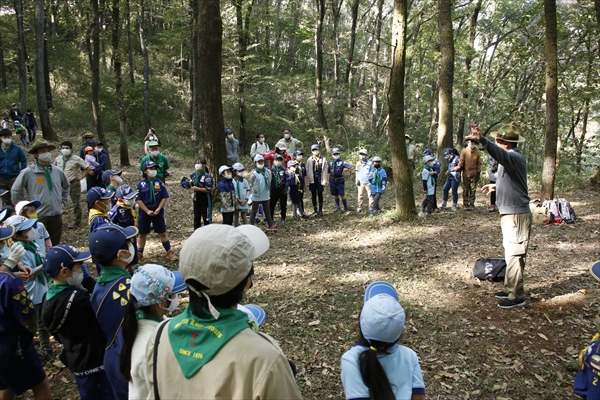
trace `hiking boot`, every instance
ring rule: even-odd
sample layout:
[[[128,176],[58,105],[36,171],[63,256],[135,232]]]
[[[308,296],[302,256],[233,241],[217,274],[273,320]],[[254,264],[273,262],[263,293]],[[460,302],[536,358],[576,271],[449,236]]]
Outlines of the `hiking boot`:
[[[53,358],[53,353],[52,348],[48,345],[49,346],[45,346],[41,349],[40,356],[44,362],[48,362],[52,360]]]
[[[169,260],[173,261],[178,260],[178,257],[173,250],[169,250],[166,254],[166,256]]]
[[[442,209],[446,209],[447,208],[447,204],[446,202],[442,202],[441,207]]]
[[[490,205],[488,208],[489,213],[490,212],[494,212],[495,211],[495,207],[494,205]]]
[[[272,225],[268,227],[267,230],[270,231],[277,231],[277,227],[274,225]]]
[[[494,296],[498,298],[505,299],[503,298],[508,298],[508,294],[507,293],[503,291],[499,291],[499,292],[494,293]]]
[[[75,229],[79,227],[81,225],[77,223],[73,223],[67,226],[69,227],[67,228],[71,229]]]
[[[518,301],[520,300],[514,300],[514,301],[507,298],[498,303],[498,306],[505,309],[517,307],[524,306],[526,303],[525,299]]]

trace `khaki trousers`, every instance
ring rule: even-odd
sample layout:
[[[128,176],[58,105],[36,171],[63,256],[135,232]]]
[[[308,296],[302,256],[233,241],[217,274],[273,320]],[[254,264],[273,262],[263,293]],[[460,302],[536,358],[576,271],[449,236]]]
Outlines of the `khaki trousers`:
[[[531,228],[532,220],[532,213],[525,213],[523,214],[515,214],[503,215],[501,218],[501,226],[503,237],[503,244],[505,251],[505,259],[507,266],[504,284],[504,290],[508,295],[509,299],[513,301],[519,301],[524,300],[524,294],[523,275]]]
[[[463,174],[463,181],[462,179],[463,189],[463,206],[474,206],[475,201],[476,197],[477,183],[477,178],[475,177],[470,178]]]
[[[365,184],[361,183],[359,184],[361,185],[357,186],[358,190],[358,202],[357,209],[358,209],[362,210],[363,200],[365,192],[366,191],[368,197],[369,205],[369,209],[371,209],[373,199],[371,195],[371,187],[370,183]]]

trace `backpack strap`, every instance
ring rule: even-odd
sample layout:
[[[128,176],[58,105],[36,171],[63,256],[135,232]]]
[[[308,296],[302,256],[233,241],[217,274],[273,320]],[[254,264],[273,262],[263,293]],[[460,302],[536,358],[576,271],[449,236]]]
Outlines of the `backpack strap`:
[[[153,356],[153,374],[154,392],[154,396],[155,400],[160,400],[157,381],[157,367],[158,351],[160,340],[164,327],[169,324],[169,320],[164,323],[160,324],[156,336],[154,345]]]

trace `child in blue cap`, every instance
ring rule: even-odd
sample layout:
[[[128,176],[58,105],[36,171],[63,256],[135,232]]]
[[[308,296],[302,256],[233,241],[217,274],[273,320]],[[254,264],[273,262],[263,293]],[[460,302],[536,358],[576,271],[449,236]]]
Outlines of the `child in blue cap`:
[[[270,199],[270,210],[273,220],[276,206],[279,201],[281,212],[281,222],[285,223],[287,210],[287,169],[284,164],[284,157],[280,154],[275,154],[273,166],[271,170],[273,177],[271,182]]]
[[[194,216],[193,219],[194,230],[202,226],[202,221],[206,226],[212,222],[212,204],[211,191],[214,186],[214,179],[208,172],[206,158],[200,157],[196,159],[194,166],[195,171],[189,177],[183,176],[180,182],[181,186],[192,191],[193,209]]]
[[[224,165],[219,168],[219,174],[221,178],[217,186],[218,198],[221,204],[221,209],[223,224],[233,225],[234,214],[238,207],[238,202],[237,200],[235,186],[233,182],[232,168],[228,166]]]
[[[461,181],[461,173],[459,167],[458,167],[460,159],[458,151],[452,148],[446,148],[444,151],[444,157],[448,163],[448,170],[446,173],[447,178],[443,188],[443,194],[442,209],[446,209],[449,195],[449,190],[452,189],[452,211],[457,211],[458,193],[458,187]]]
[[[137,226],[137,213],[135,208],[138,193],[134,189],[127,185],[122,185],[117,188],[115,193],[116,203],[112,208],[108,214],[108,217],[111,222],[122,227]]]
[[[406,314],[398,301],[397,294],[393,286],[386,282],[377,281],[370,284],[365,291],[363,307],[359,319],[359,328],[360,336],[357,344],[344,354],[341,360],[341,377],[346,399],[402,399],[425,400],[425,387],[417,354],[410,348],[397,344],[404,329]]]
[[[308,218],[307,214],[305,213],[303,199],[305,189],[306,185],[307,175],[306,165],[302,162],[304,153],[300,150],[294,151],[292,161],[296,162],[294,173],[298,180],[298,201],[296,205],[293,204],[292,208],[293,216],[297,217],[299,213],[299,217],[306,219]]]
[[[379,206],[379,201],[382,195],[385,194],[388,180],[386,172],[381,166],[381,157],[373,157],[372,162],[373,168],[369,180],[371,184],[371,196],[373,197],[370,212],[371,217],[376,213],[381,215],[381,210]]]
[[[111,224],[112,222],[109,217],[108,214],[111,209],[111,200],[114,196],[115,192],[108,190],[99,186],[91,187],[86,196],[86,201],[89,207],[89,214],[88,218],[89,228],[89,232],[93,232],[100,226],[106,224]]]
[[[314,212],[313,216],[323,216],[323,196],[324,186],[328,185],[329,183],[327,176],[327,168],[328,164],[326,158],[320,155],[320,149],[318,144],[313,144],[311,147],[312,156],[308,159],[306,164],[307,176]],[[317,206],[317,197],[318,199],[318,209]]]
[[[112,224],[102,226],[89,235],[89,247],[93,262],[102,265],[102,269],[91,297],[91,304],[99,324],[103,330],[107,341],[104,357],[104,367],[115,399],[123,399],[128,398],[128,385],[119,370],[119,357],[123,344],[123,337],[119,334],[123,321],[125,308],[129,302],[129,296],[131,275],[125,268],[133,261],[135,254],[135,248],[132,242],[139,231],[134,227],[123,228],[117,225]]]
[[[334,148],[332,151],[333,160],[328,163],[328,169],[330,188],[331,195],[334,196],[336,206],[334,212],[340,211],[340,197],[341,197],[345,212],[349,212],[346,199],[345,190],[345,180],[343,174],[351,169],[351,165],[340,158],[340,152],[339,148]]]
[[[433,170],[432,165],[434,158],[433,156],[425,156],[423,159],[424,164],[423,169],[421,173],[422,182],[423,186],[423,192],[425,196],[421,206],[422,213],[426,211],[428,217],[432,217],[432,213],[435,205],[435,181],[434,177],[435,173]]]
[[[137,199],[137,204],[140,209],[138,216],[138,223],[139,235],[137,239],[137,245],[138,259],[142,261],[147,236],[150,232],[151,225],[158,235],[162,245],[166,252],[166,255],[169,260],[177,260],[178,258],[171,246],[167,233],[167,229],[164,208],[168,198],[169,194],[162,180],[157,178],[157,165],[152,161],[146,161],[143,165],[143,169],[145,177],[137,185],[138,198]]]
[[[236,192],[238,207],[234,214],[234,219],[233,223],[234,227],[241,225],[248,224],[247,216],[249,207],[248,201],[249,201],[250,186],[248,180],[245,179],[243,175],[245,168],[242,163],[236,163],[232,166],[233,172],[233,182]]]
[[[46,300],[42,313],[42,321],[58,342],[64,346],[60,359],[74,376],[82,400],[101,400],[114,398],[104,367],[104,349],[106,345],[106,340],[90,303],[90,294],[80,287],[84,278],[84,274],[82,270],[83,263],[91,257],[89,252],[81,252],[72,246],[64,244],[60,244],[50,249],[43,264],[43,269],[53,279],[53,284],[46,294]]]
[[[435,156],[433,151],[430,147],[424,150],[424,156],[429,156],[434,158],[431,164],[432,171],[431,175],[433,176],[434,182],[434,195],[433,202],[434,200],[433,211],[438,213],[439,211],[437,204],[437,181],[439,174],[441,171],[441,167],[440,163]]]
[[[35,349],[33,335],[27,328],[36,309],[22,281],[11,271],[0,269],[0,361],[0,397],[10,399],[32,389],[35,399],[51,399],[52,397],[48,380],[39,356]],[[5,241],[14,234],[14,226],[0,228],[0,240],[6,248]]]

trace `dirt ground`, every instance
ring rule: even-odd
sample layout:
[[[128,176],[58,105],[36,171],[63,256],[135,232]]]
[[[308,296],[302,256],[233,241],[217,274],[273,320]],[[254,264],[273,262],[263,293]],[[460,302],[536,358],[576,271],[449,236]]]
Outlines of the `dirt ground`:
[[[297,383],[306,399],[344,399],[340,376],[340,358],[357,340],[356,323],[366,285],[375,280],[386,280],[394,284],[407,314],[406,328],[400,342],[418,352],[426,385],[427,398],[434,399],[559,399],[577,398],[571,392],[577,368],[576,355],[598,329],[596,319],[599,284],[587,273],[591,264],[600,259],[600,207],[597,188],[562,194],[570,200],[578,215],[578,222],[572,225],[533,227],[525,274],[527,305],[519,309],[501,310],[492,294],[501,288],[501,284],[479,283],[468,278],[476,258],[503,255],[499,216],[487,211],[485,197],[478,196],[475,212],[441,212],[431,219],[396,223],[389,212],[377,217],[360,214],[333,214],[333,198],[325,193],[325,216],[302,221],[291,218],[289,209],[286,223],[278,223],[278,232],[270,233],[271,249],[255,262],[254,288],[248,293],[247,302],[261,305],[267,311],[267,324],[261,329],[277,339],[288,356],[298,367]],[[192,207],[190,193],[178,185],[180,177],[192,172],[192,167],[173,157],[173,165],[167,187],[171,195],[166,207],[170,239],[176,251],[192,232]],[[78,395],[70,372],[54,363],[46,365],[55,398],[76,399]],[[144,261],[162,263],[173,270],[178,263],[167,261],[156,236],[150,236]],[[87,242],[87,227],[65,231],[63,241],[83,248]],[[124,182],[133,186],[140,178],[134,166],[123,173]],[[356,209],[356,194],[350,179],[347,185],[350,209]],[[382,207],[388,211],[393,208],[393,194],[383,196]],[[70,205],[64,223],[70,223]],[[215,213],[214,222],[220,223],[220,215]],[[311,209],[309,198],[305,208]],[[56,355],[61,346],[55,344]]]

